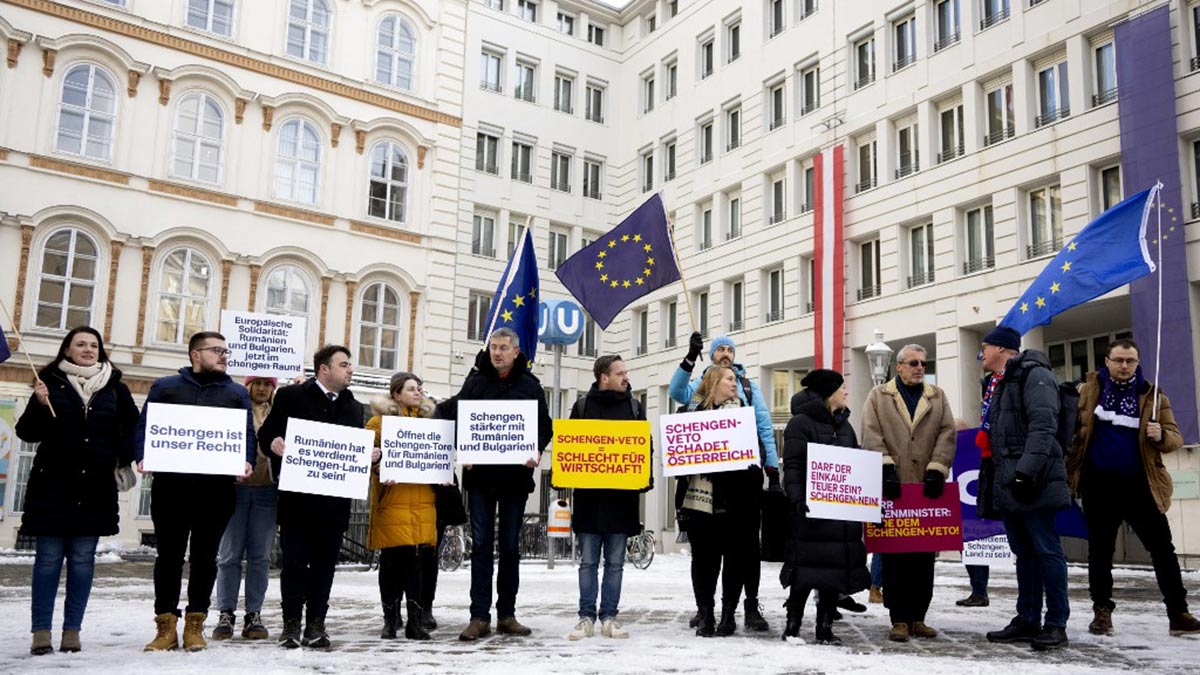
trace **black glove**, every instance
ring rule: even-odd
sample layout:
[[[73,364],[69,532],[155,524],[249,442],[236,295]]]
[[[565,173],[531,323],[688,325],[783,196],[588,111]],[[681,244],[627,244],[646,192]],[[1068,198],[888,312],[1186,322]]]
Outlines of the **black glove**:
[[[883,473],[882,490],[884,497],[893,500],[898,499],[901,495],[901,484],[895,464],[885,464],[883,467]]]
[[[1018,503],[1026,505],[1031,504],[1037,500],[1041,493],[1041,488],[1033,478],[1022,472],[1017,472],[1011,486],[1011,490],[1014,498]]]
[[[700,332],[697,331],[692,333],[689,339],[689,348],[687,354],[687,360],[695,362],[702,352],[703,350],[703,339]]]
[[[768,481],[768,486],[767,491],[781,493],[784,492],[780,483],[779,468],[769,466],[764,468]]]
[[[945,477],[939,470],[927,470],[924,480],[923,494],[926,498],[933,499],[937,499],[941,497],[944,491]]]

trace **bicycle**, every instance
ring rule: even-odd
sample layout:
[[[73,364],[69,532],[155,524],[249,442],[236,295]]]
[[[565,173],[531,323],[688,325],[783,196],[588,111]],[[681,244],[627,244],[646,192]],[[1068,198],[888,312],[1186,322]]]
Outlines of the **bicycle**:
[[[446,526],[444,537],[438,551],[439,570],[447,572],[457,570],[470,555],[471,542],[469,534],[465,526]]]
[[[639,534],[628,539],[626,555],[627,559],[636,569],[643,570],[648,568],[652,562],[655,554],[656,538],[653,531],[645,529]]]

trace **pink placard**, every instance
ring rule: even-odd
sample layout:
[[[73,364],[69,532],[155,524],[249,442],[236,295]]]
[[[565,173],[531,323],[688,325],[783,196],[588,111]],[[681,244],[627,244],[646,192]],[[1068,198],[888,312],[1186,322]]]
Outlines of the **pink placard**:
[[[865,543],[869,553],[901,553],[951,551],[961,551],[963,547],[962,526],[958,485],[949,481],[939,499],[928,499],[923,494],[923,485],[919,483],[903,484],[900,498],[894,501],[884,498],[883,503],[884,512],[881,524],[864,523]]]

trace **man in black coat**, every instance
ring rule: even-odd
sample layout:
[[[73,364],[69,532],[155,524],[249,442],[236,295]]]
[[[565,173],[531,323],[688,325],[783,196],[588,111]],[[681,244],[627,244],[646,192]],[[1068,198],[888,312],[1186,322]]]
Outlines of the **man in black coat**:
[[[526,502],[535,487],[533,473],[540,460],[531,459],[524,465],[464,465],[463,484],[468,494],[468,506],[473,542],[471,557],[471,618],[468,626],[459,636],[462,641],[474,641],[489,634],[497,514],[499,518],[499,567],[496,585],[497,633],[526,636],[532,632],[515,619],[515,603],[519,585],[519,535]],[[457,421],[459,400],[536,400],[538,405],[537,429],[539,454],[552,438],[552,423],[541,383],[530,371],[528,361],[521,352],[518,335],[510,328],[499,328],[490,336],[487,350],[481,350],[459,393],[438,405],[435,417]]]
[[[332,582],[343,536],[348,526],[351,500],[347,498],[280,491],[278,507],[282,568],[280,577],[284,625],[279,644],[289,650],[302,646],[327,650],[331,645],[324,624]],[[285,439],[287,424],[291,418],[359,428],[363,428],[363,409],[349,389],[353,372],[348,348],[329,344],[314,354],[315,377],[301,384],[279,389],[273,407],[258,433],[259,443],[271,460],[274,476],[280,477],[284,455],[287,450]],[[300,630],[302,612],[305,616],[303,637]]]

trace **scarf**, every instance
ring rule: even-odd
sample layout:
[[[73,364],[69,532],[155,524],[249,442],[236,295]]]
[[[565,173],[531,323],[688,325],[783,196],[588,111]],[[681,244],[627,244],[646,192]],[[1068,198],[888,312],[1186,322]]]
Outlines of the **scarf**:
[[[58,368],[65,376],[68,382],[80,397],[84,405],[85,411],[93,396],[107,385],[112,373],[112,368],[109,362],[97,362],[91,366],[83,367],[66,360],[58,362]]]
[[[1116,426],[1136,429],[1140,428],[1140,417],[1138,393],[1144,380],[1141,367],[1138,365],[1133,378],[1123,383],[1113,380],[1107,368],[1102,368],[1098,373],[1097,377],[1101,385],[1099,402],[1094,412],[1096,417]]]
[[[976,445],[981,449],[981,458],[992,458],[992,452],[990,438],[990,427],[989,414],[995,389],[1004,376],[1004,370],[992,374],[984,393],[981,406],[981,416],[980,429],[976,436]]]

